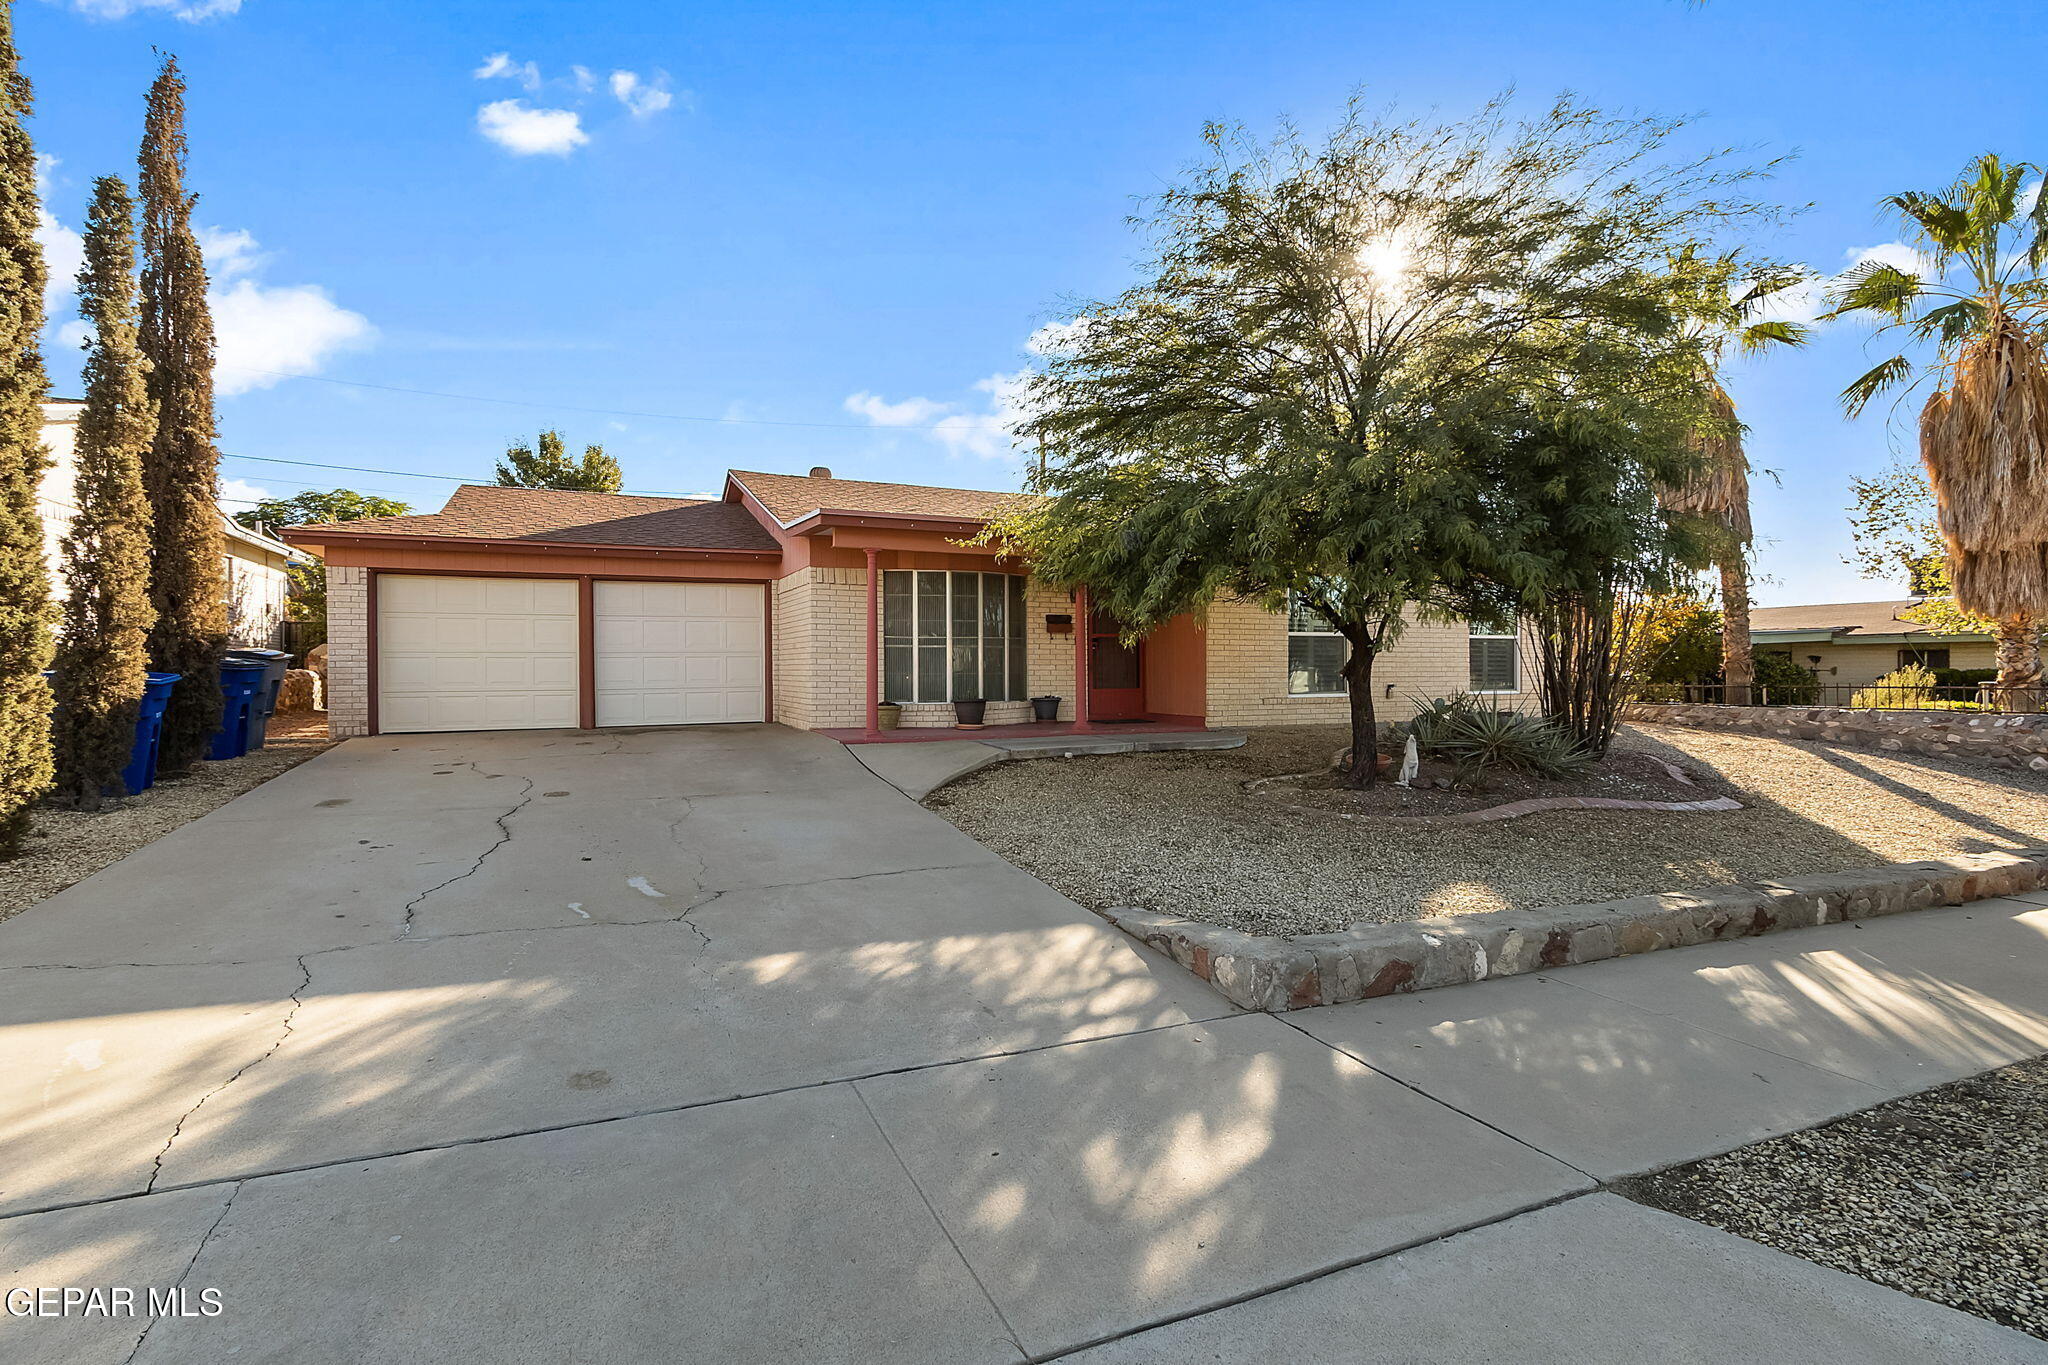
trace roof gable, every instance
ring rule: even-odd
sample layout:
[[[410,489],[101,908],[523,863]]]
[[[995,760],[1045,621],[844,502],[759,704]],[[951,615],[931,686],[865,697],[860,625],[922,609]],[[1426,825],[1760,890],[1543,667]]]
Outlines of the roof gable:
[[[896,483],[733,470],[728,476],[785,527],[821,510],[983,521],[993,518],[1009,504],[1028,495],[1012,492],[961,489]]]
[[[317,539],[318,535],[438,537],[654,548],[775,551],[779,545],[751,514],[734,504],[701,500],[558,490],[461,485],[440,512],[365,519],[288,528],[291,536]]]

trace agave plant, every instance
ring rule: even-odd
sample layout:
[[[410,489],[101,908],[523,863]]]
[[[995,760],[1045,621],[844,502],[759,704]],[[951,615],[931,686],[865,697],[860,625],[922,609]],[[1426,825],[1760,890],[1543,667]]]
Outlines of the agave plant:
[[[2039,628],[2048,611],[2048,278],[2048,195],[2040,190],[2041,167],[1985,154],[1942,193],[1905,192],[1883,202],[1901,218],[1925,258],[1923,270],[1875,260],[1847,273],[1826,318],[1863,313],[1881,320],[1877,333],[1901,336],[1909,345],[1853,381],[1842,396],[1852,418],[1880,394],[1932,380],[1935,386],[1921,414],[1919,449],[1936,497],[1957,605],[1998,623],[2000,684],[2011,696],[2040,683]],[[1912,358],[1915,347],[1934,352],[1931,361]]]

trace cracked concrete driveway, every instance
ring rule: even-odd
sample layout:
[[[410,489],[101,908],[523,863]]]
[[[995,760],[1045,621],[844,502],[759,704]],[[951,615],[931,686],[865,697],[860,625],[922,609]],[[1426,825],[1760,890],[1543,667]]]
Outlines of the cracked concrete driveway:
[[[1280,1018],[1245,1014],[881,782],[837,743],[777,727],[390,737],[348,742],[0,926],[0,1284],[215,1288],[218,1316],[0,1317],[0,1359],[17,1362],[432,1361],[978,1362],[1051,1359],[1109,1341],[1119,1361],[1253,1355],[1277,1303],[1302,1303],[1322,1361],[1423,1358],[1350,1349],[1389,1275],[1526,1259],[1516,1238],[1623,1245],[1644,1294],[1696,1298],[1703,1257],[1730,1302],[1786,1275],[1776,1254],[1729,1239],[1698,1252],[1670,1215],[1593,1203],[1566,1224],[1529,1220],[1610,1176],[1883,1099],[1879,1086],[1738,1042],[1734,1024],[1653,1015],[1610,997],[1526,981],[1450,991],[1471,1021],[1424,998]],[[1849,1342],[1863,1359],[2039,1359],[2003,1330],[1893,1294],[1866,1329],[1828,1304],[1863,1301],[1811,1266],[1793,1296],[1812,1310],[1775,1339]],[[2048,1038],[2030,981],[2007,961],[1959,1008],[1981,1022],[1930,1067],[1979,1063]],[[2013,962],[2033,952],[2048,910],[2024,904],[1996,923]],[[1691,1083],[1716,1088],[1644,1132],[1626,1116]],[[1386,1257],[1468,1229],[1483,1231],[1482,1255]],[[1615,1355],[1526,1349],[1518,1359],[1630,1359],[1609,1307]],[[1649,992],[1708,1011],[1716,996],[1673,982]],[[1886,964],[1888,1000],[1932,989]],[[1844,1070],[1869,1071],[1838,1030],[1825,1036]],[[1789,981],[1772,1028],[1807,998]],[[1467,1313],[1475,1353],[1498,1333]]]

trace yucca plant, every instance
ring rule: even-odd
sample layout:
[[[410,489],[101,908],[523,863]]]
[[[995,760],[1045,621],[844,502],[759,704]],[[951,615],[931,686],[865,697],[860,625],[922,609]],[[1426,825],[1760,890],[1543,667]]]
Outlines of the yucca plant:
[[[1865,313],[1881,320],[1878,333],[1899,335],[1908,347],[1879,363],[1844,389],[1843,402],[1852,418],[1882,393],[1932,380],[1935,386],[1920,416],[1920,450],[1936,499],[1958,606],[1996,621],[2001,690],[2009,697],[2024,697],[2040,684],[2039,623],[2048,613],[2048,278],[2048,197],[2039,190],[2040,166],[1984,155],[1942,193],[1905,192],[1886,198],[1924,256],[1924,269],[1910,270],[1888,262],[1872,261],[1848,272],[1826,318]],[[1914,359],[1913,349],[1932,350],[1932,359]]]
[[[1557,780],[1578,773],[1592,762],[1592,757],[1567,730],[1543,717],[1498,709],[1469,694],[1458,694],[1421,703],[1408,728],[1420,752],[1455,764],[1459,782],[1475,781],[1490,769],[1506,768]]]

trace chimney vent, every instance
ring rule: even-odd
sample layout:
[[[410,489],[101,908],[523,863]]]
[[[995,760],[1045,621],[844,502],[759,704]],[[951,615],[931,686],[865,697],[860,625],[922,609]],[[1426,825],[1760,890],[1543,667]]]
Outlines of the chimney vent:
[[[812,467],[809,472],[809,477],[827,479],[833,477],[830,468],[822,465]]]

